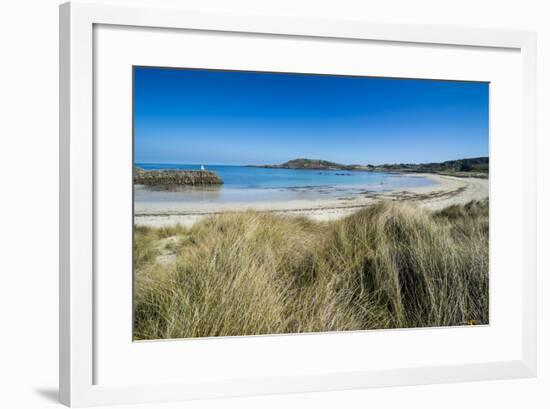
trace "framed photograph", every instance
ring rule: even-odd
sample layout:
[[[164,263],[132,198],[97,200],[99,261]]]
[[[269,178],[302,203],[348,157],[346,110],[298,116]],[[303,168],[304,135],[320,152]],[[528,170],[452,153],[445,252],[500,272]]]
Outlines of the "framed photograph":
[[[527,377],[536,376],[536,241],[535,34],[530,32],[208,13],[137,7],[120,7],[69,2],[60,6],[60,249],[60,394],[63,404],[76,406],[174,400]]]

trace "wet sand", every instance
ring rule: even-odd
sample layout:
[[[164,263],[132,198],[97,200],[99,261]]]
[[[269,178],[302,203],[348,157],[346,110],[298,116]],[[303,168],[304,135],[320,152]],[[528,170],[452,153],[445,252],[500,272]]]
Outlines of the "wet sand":
[[[395,200],[411,202],[432,210],[438,210],[454,204],[464,204],[472,200],[480,200],[489,196],[489,179],[473,178],[464,178],[432,174],[410,174],[411,177],[420,176],[429,178],[435,183],[430,186],[394,190],[389,192],[368,192],[355,196],[335,198],[321,198],[313,200],[295,200],[280,202],[230,203],[209,203],[203,204],[180,202],[171,203],[170,206],[161,206],[149,203],[145,204],[136,203],[134,224],[158,227],[179,224],[188,227],[200,220],[210,215],[226,212],[240,212],[250,210],[286,215],[298,215],[305,216],[317,221],[326,221],[342,218],[361,208],[385,200]]]

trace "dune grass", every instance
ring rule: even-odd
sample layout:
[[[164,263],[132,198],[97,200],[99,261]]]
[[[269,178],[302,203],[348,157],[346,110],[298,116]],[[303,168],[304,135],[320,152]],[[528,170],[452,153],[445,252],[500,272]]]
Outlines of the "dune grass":
[[[463,325],[470,323],[488,324],[489,283],[488,202],[483,201],[432,212],[405,203],[388,202],[363,209],[344,219],[326,223],[316,223],[300,217],[286,217],[252,212],[211,216],[187,229],[182,227],[158,228],[136,227],[134,244],[135,286],[134,306],[135,310],[134,339],[156,339],[376,329]],[[169,263],[158,262],[163,254],[173,255]]]

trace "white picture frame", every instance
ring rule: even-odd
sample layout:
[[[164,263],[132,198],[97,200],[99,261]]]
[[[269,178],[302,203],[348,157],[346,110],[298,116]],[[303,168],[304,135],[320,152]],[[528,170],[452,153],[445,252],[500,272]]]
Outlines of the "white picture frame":
[[[328,390],[511,378],[531,377],[536,375],[537,348],[536,341],[536,151],[535,119],[536,79],[536,36],[533,32],[502,30],[308,19],[286,17],[195,12],[154,8],[113,6],[72,2],[60,5],[60,400],[70,406],[129,403]],[[197,30],[221,33],[247,33],[315,38],[330,38],[467,47],[487,47],[495,49],[513,49],[521,52],[523,134],[517,136],[523,145],[522,175],[523,225],[521,285],[522,303],[521,313],[520,356],[505,360],[384,370],[354,370],[313,375],[259,377],[180,383],[175,382],[103,385],[93,376],[96,369],[96,335],[94,331],[98,317],[93,311],[98,289],[94,279],[96,236],[94,232],[95,185],[94,166],[97,161],[94,140],[94,29],[96,25]]]

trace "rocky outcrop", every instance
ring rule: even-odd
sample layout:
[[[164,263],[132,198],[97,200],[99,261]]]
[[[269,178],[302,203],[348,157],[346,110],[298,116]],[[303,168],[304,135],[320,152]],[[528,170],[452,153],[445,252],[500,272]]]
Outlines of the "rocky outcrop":
[[[281,169],[300,169],[323,170],[345,170],[351,167],[348,166],[324,160],[299,158],[298,159],[294,159],[281,164],[273,165],[267,165],[253,166],[256,167],[268,168]]]
[[[149,185],[190,185],[194,186],[207,185],[219,185],[223,184],[223,181],[216,172],[203,170],[146,170],[138,167],[134,167],[134,184]]]

